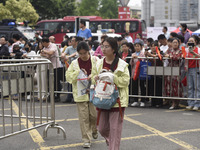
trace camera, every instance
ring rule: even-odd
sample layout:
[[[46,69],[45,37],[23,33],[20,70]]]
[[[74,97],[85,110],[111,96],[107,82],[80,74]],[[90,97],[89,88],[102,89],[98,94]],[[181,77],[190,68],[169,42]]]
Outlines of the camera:
[[[189,51],[190,52],[192,52],[194,47],[194,43],[188,43]]]
[[[190,47],[194,47],[194,43],[188,43],[189,48]]]

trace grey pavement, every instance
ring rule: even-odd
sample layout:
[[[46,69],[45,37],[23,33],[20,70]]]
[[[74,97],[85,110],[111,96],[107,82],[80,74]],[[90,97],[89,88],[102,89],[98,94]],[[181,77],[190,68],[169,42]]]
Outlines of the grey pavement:
[[[176,110],[169,110],[166,108],[153,108],[149,107],[143,108],[138,108],[128,107],[125,111],[125,115],[124,119],[121,144],[120,150],[196,150],[196,149],[200,150],[200,111],[193,111],[185,110],[184,107]],[[65,129],[67,138],[64,141],[62,131],[58,135],[56,129],[49,129],[47,137],[43,139],[43,132],[45,127],[41,127],[27,132],[0,140],[0,149],[5,150],[20,150],[41,149],[46,150],[50,149],[67,150],[83,150],[82,145],[81,136],[77,113],[76,104],[63,103],[59,102],[61,103],[56,103],[56,122]],[[98,139],[93,141],[90,150],[106,150],[107,148],[106,144],[104,139],[99,135]],[[6,132],[10,132],[9,123],[11,122],[7,121],[6,124]],[[17,124],[14,125],[14,130],[18,130]],[[36,112],[39,112],[39,107],[36,107]],[[40,106],[40,103],[36,102],[36,106]],[[2,126],[0,126],[0,133],[2,133]],[[2,125],[2,120],[0,117],[0,125]],[[13,122],[18,121],[15,118]],[[23,110],[24,114],[25,112],[24,108]],[[32,122],[31,118],[29,121]],[[5,111],[8,113],[10,111]]]

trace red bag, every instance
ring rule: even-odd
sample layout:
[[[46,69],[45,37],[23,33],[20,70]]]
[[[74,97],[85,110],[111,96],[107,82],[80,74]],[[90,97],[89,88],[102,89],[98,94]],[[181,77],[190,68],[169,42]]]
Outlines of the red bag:
[[[185,78],[181,81],[183,85],[183,86],[187,86],[187,77],[183,77]]]
[[[139,66],[140,68],[140,63],[139,59],[136,63],[135,72],[134,73],[133,80],[137,80],[138,76],[139,77],[140,70]]]

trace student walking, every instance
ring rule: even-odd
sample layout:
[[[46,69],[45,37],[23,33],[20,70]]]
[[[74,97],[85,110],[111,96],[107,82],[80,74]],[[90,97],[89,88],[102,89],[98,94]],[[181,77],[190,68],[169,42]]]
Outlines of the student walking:
[[[97,109],[97,110],[102,112],[99,117],[99,121],[98,130],[100,133],[105,139],[109,150],[119,150],[120,148],[121,134],[122,130],[123,118],[125,107],[129,106],[128,105],[128,88],[130,77],[128,68],[128,64],[126,62],[119,58],[118,49],[118,47],[116,39],[109,37],[102,43],[102,51],[105,57],[105,58],[100,60],[97,64],[97,73],[95,77],[93,78],[98,81],[98,75],[103,68],[107,68],[112,70],[114,73],[114,82],[116,85],[119,91],[120,102],[121,106],[121,111],[122,117],[120,114],[119,104],[115,104],[114,107],[108,110],[101,109]]]

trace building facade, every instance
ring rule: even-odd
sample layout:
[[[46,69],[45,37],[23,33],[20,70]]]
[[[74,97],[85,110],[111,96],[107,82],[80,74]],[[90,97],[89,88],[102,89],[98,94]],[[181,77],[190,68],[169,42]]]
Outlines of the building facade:
[[[200,17],[199,12],[200,14],[200,0],[142,0],[142,19],[146,20],[147,26],[152,26],[159,27],[164,26],[175,27],[179,26],[180,23],[185,23],[189,26],[188,27],[194,28],[198,28]]]

